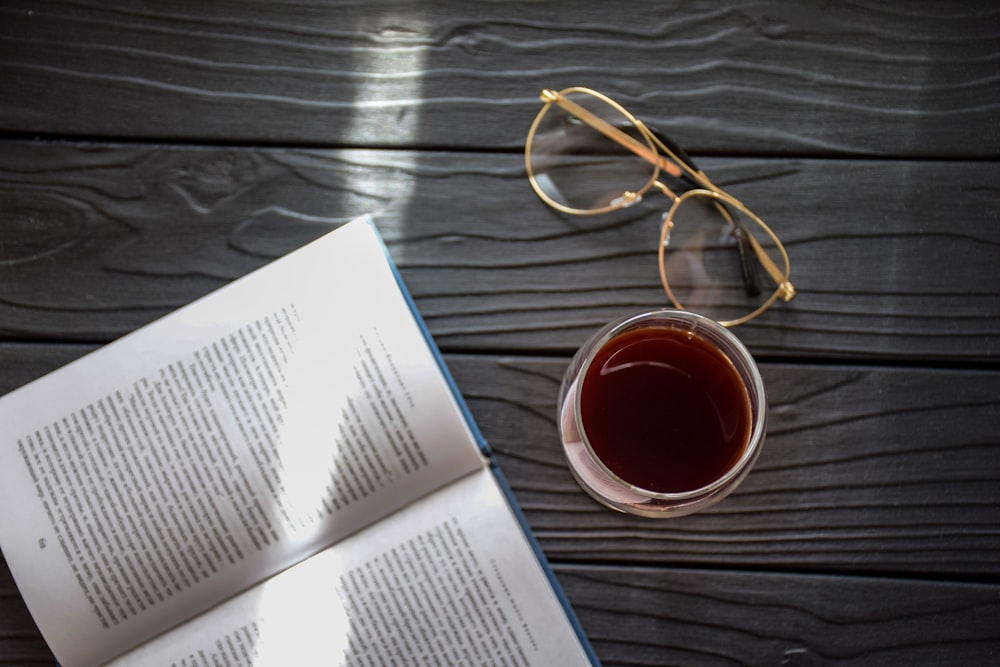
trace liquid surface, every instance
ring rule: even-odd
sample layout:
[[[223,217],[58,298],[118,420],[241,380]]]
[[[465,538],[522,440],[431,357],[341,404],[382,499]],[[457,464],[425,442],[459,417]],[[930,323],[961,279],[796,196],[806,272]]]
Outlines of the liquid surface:
[[[584,378],[580,397],[583,430],[596,456],[617,476],[638,487],[655,492],[677,493],[702,488],[722,476],[740,457],[750,436],[751,412],[748,394],[738,373],[729,360],[709,342],[689,332],[660,327],[645,327],[616,336],[598,351]]]

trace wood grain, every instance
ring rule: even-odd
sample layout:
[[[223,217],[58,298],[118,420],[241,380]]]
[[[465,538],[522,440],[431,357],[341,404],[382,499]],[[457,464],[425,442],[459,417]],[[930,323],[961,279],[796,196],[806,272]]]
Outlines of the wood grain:
[[[969,585],[874,578],[802,576],[750,572],[604,567],[559,567],[556,572],[605,667],[681,665],[717,666],[744,665],[993,665],[1000,654],[1000,587],[993,585]]]
[[[608,512],[579,490],[565,466],[555,427],[557,391],[567,360],[511,357],[498,359],[459,355],[447,360],[481,428],[492,447],[538,539],[552,560],[579,562],[637,562],[817,572],[858,571],[1000,579],[1000,373],[992,372],[762,364],[769,404],[768,430],[763,452],[748,479],[726,500],[702,513],[662,523]]]
[[[656,275],[654,245],[663,203],[653,198],[619,217],[573,218],[550,210],[528,189],[520,157],[506,154],[173,147],[6,142],[0,154],[0,263],[14,279],[0,282],[0,336],[8,340],[106,341],[123,334],[311,240],[357,214],[373,213],[438,344],[449,350],[534,350],[568,354],[601,324],[627,311],[667,305]],[[763,357],[988,361],[1000,355],[1000,244],[998,171],[992,164],[743,158],[707,158],[702,167],[769,221],[788,246],[798,297],[737,330],[754,353]]]
[[[975,1],[940,3],[926,0],[898,5],[783,1],[719,3],[699,1],[588,3],[585,9],[569,11],[559,3],[480,1],[467,3],[307,0],[289,8],[269,1],[186,4],[157,0],[120,6],[106,3],[10,0],[0,10],[0,129],[49,136],[106,137],[325,146],[520,147],[542,88],[586,85],[606,91],[698,153],[739,154],[995,157],[1000,148],[995,119],[1000,107],[998,11],[994,4]],[[992,128],[984,132],[965,132],[968,127]]]
[[[41,636],[13,580],[6,562],[0,553],[0,665],[9,666],[34,665],[55,665],[55,660]]]

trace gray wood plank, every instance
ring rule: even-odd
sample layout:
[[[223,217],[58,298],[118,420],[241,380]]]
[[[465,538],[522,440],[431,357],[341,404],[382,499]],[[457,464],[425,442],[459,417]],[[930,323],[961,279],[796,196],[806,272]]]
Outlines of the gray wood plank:
[[[578,488],[565,467],[555,428],[555,404],[559,381],[568,359],[447,355],[446,360],[545,552],[555,561],[593,563],[620,562],[813,572],[876,572],[1000,581],[1000,372],[871,367],[761,364],[770,404],[767,439],[760,459],[743,485],[721,504],[693,516],[661,522],[620,515],[599,506]],[[0,344],[0,395],[88,351],[92,347],[33,344]]]
[[[971,585],[886,579],[667,569],[559,566],[556,573],[605,667],[681,665],[716,666],[745,665],[912,665],[959,666],[995,664],[1000,652],[1000,588],[996,585]]]
[[[605,510],[577,487],[564,463],[556,431],[556,397],[566,359],[450,355],[447,361],[482,430],[492,447],[537,538],[551,558],[558,561],[677,564],[793,571],[909,573],[922,576],[1000,577],[1000,372],[761,364],[769,401],[768,430],[763,452],[748,478],[729,498],[699,514],[667,521],[646,520]]]
[[[373,214],[436,339],[446,350],[506,349],[569,353],[601,324],[627,311],[668,305],[657,279],[654,247],[665,199],[653,196],[624,215],[594,218],[567,217],[550,210],[530,192],[520,156],[491,153],[427,153],[362,150],[332,151],[71,144],[10,141],[0,143],[0,266],[8,267],[11,278],[0,282],[0,338],[107,341],[182,305],[363,213]],[[787,243],[798,297],[737,330],[756,355],[781,357],[990,361],[1000,355],[1000,231],[994,215],[1000,207],[1000,163],[726,158],[708,158],[702,166],[720,183],[758,212]]]
[[[54,665],[55,661],[40,634],[13,580],[2,554],[0,554],[0,665]]]
[[[290,9],[281,2],[183,3],[155,0],[121,6],[107,3],[10,0],[0,9],[0,130],[52,136],[128,137],[330,146],[519,147],[542,88],[587,85],[608,92],[694,150],[723,154],[755,154],[996,157],[1000,146],[995,120],[1000,104],[996,6],[975,0],[941,3],[925,0],[898,5],[785,1],[755,2],[591,2],[568,9],[558,2],[336,2],[309,0]]]

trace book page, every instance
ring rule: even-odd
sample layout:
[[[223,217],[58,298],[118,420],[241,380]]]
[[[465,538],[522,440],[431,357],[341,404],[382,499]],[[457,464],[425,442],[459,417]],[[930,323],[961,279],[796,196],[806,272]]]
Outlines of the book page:
[[[202,667],[225,665],[261,667],[320,664],[345,667],[407,665],[496,665],[553,667],[591,664],[492,474],[485,468],[394,514],[377,525],[334,546],[208,612],[196,622],[185,624],[111,663],[116,667]]]
[[[0,545],[24,598],[48,643],[64,667],[98,664],[304,558],[453,479],[482,466],[482,457],[435,359],[399,288],[378,236],[366,221],[356,221],[168,316],[0,399],[0,501],[6,509],[0,532]]]

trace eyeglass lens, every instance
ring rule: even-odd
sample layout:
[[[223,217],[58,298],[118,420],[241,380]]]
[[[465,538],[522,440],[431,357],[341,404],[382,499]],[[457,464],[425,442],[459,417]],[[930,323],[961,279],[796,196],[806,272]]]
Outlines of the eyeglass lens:
[[[649,187],[656,173],[653,165],[556,104],[550,104],[538,121],[528,152],[528,157],[536,187],[555,204],[578,212],[587,213],[623,205],[628,201],[628,193],[638,193]],[[650,141],[632,125],[627,116],[603,100],[587,93],[566,93],[567,97],[588,112],[639,141],[648,148],[651,154],[655,152]]]
[[[720,321],[739,319],[761,307],[775,296],[779,283],[764,264],[768,261],[782,272],[787,271],[784,259],[774,240],[757,220],[736,207],[706,193],[689,195],[677,205],[671,218],[672,224],[664,251],[664,275],[674,300],[681,306]]]

